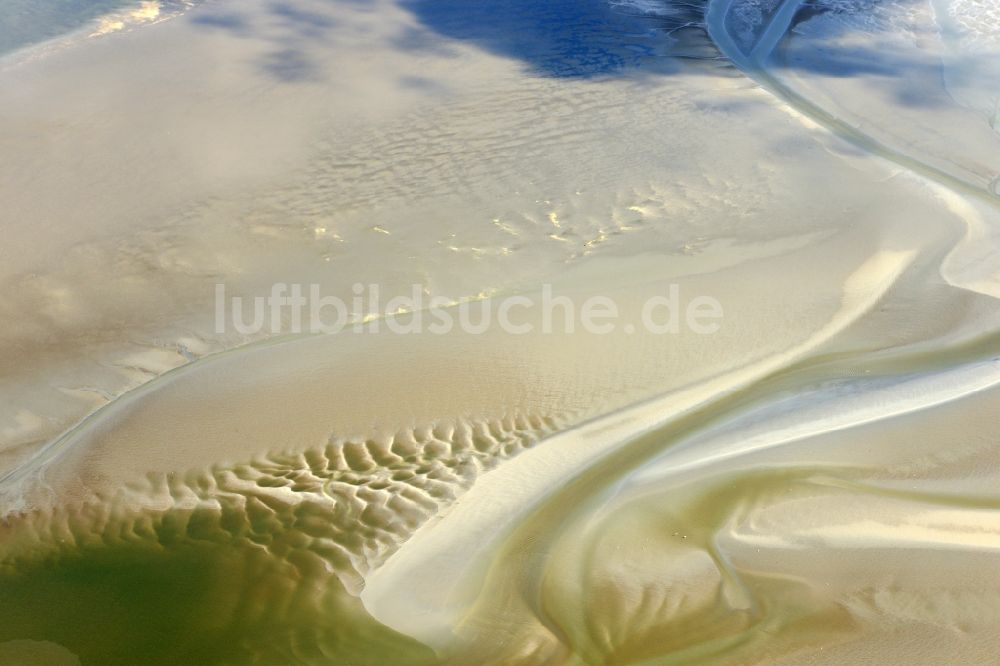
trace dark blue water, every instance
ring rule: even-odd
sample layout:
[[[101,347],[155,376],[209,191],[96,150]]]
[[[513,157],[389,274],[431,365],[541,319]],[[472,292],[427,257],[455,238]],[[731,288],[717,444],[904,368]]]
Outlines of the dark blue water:
[[[586,77],[609,76],[641,72],[672,73],[685,65],[678,58],[715,58],[717,54],[700,27],[703,2],[679,3],[663,0],[666,15],[645,15],[613,8],[606,0],[402,0],[401,5],[413,13],[425,28],[445,37],[468,42],[494,54],[523,61],[533,74],[555,77]],[[415,33],[409,43],[405,41],[400,46],[418,49],[430,41]]]

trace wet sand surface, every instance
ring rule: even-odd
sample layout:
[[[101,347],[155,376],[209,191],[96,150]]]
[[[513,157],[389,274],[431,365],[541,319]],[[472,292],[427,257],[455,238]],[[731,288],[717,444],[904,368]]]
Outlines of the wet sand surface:
[[[202,3],[132,3],[65,21],[74,31],[0,55],[0,316],[0,654],[25,663],[838,663],[980,663],[996,652],[1000,615],[997,414],[1000,377],[1000,210],[996,188],[1000,141],[989,95],[1000,12],[962,2],[802,3],[713,0],[705,5],[577,0],[540,2],[208,0]],[[493,316],[482,333],[393,333],[421,312],[388,314],[332,335],[300,333],[287,317],[255,333],[217,326],[217,284],[231,297],[266,296],[274,283],[315,285],[350,304],[353,284],[379,284],[383,302],[413,290]],[[630,327],[545,333],[538,309],[519,311],[532,331],[517,336],[496,325],[506,297],[541,299],[548,289],[574,300],[609,297]],[[637,325],[645,303],[673,289],[683,304],[706,295],[724,308],[717,332],[656,332]]]

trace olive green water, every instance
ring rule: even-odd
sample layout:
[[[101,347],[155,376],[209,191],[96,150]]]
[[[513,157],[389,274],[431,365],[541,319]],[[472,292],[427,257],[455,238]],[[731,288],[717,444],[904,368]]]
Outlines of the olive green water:
[[[166,545],[153,542],[81,549],[52,557],[5,566],[0,576],[0,642],[18,639],[54,642],[78,656],[83,664],[245,664],[326,663],[335,654],[337,663],[368,664],[416,664],[429,662],[433,654],[425,647],[371,620],[355,597],[347,596],[335,577],[311,578],[293,565],[256,548],[242,548],[224,543],[178,543]]]

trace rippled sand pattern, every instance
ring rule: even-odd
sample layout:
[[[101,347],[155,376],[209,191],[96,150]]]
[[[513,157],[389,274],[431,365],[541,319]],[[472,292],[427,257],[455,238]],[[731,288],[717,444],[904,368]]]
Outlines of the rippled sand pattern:
[[[542,418],[514,417],[496,422],[444,424],[398,434],[386,441],[340,442],[294,455],[272,455],[249,463],[207,473],[159,474],[117,492],[39,515],[8,516],[4,541],[4,623],[0,637],[18,637],[49,595],[73,594],[78,603],[86,603],[89,595],[106,593],[109,580],[127,577],[111,585],[137,585],[137,590],[118,590],[136,604],[167,604],[182,614],[223,612],[218,626],[190,643],[183,640],[152,657],[142,652],[145,636],[125,633],[119,645],[98,647],[100,658],[125,663],[134,657],[167,663],[176,658],[244,660],[267,663],[277,659],[343,658],[354,650],[373,658],[368,641],[386,641],[386,635],[356,636],[358,618],[347,615],[367,573],[395,551],[406,538],[482,474],[553,430]],[[219,601],[210,596],[216,587],[237,584],[224,568],[235,565],[248,577],[243,584],[259,588],[253,597]],[[87,641],[69,626],[55,640],[87,654]],[[300,647],[282,646],[281,632],[300,633]],[[195,576],[182,582],[179,600],[174,590],[155,588],[174,584],[174,576]],[[212,644],[228,635],[237,642],[232,646]],[[109,613],[101,621],[135,622]],[[145,568],[167,567],[162,579]],[[137,579],[127,579],[131,566]],[[210,608],[234,603],[236,608]],[[387,657],[395,646],[384,645]]]

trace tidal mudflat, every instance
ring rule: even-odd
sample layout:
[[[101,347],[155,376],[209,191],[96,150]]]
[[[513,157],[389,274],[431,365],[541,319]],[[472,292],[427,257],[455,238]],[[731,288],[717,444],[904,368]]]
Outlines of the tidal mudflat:
[[[1000,132],[997,91],[1000,7],[995,0],[238,0],[39,3],[0,8],[0,40],[0,663],[63,664],[989,663],[1000,648],[1000,485]]]

